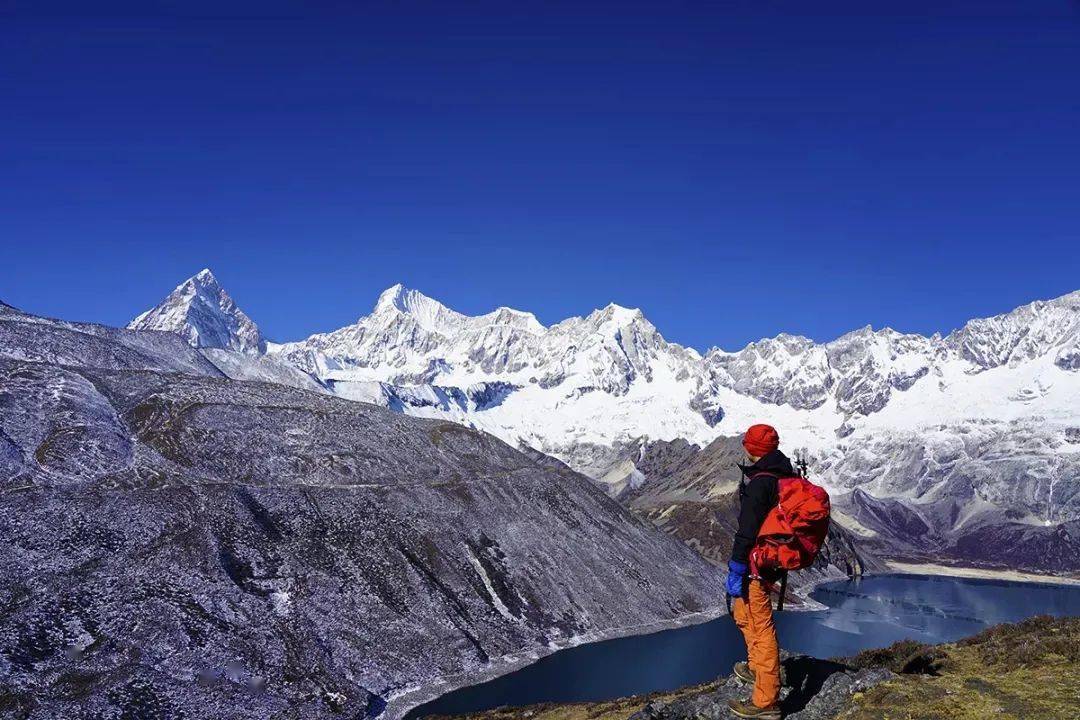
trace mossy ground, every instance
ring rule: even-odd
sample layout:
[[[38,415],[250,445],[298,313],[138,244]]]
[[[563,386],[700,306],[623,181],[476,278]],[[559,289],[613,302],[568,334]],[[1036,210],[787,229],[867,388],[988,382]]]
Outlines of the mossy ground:
[[[907,641],[842,660],[853,668],[887,667],[901,676],[853,697],[853,703],[836,716],[837,720],[983,720],[990,718],[1005,720],[1075,720],[1080,718],[1080,618],[1039,617],[1014,624],[999,625],[958,643],[933,646]],[[668,691],[591,703],[550,703],[521,707],[502,708],[468,716],[477,720],[624,720],[651,702],[663,703],[716,689],[716,682]]]
[[[886,665],[929,655],[934,655],[929,671],[937,675],[908,674],[856,696],[853,705],[837,717],[843,720],[982,720],[987,717],[1008,720],[1064,720],[1080,717],[1080,618],[1057,618],[1039,617],[1015,624],[999,625],[958,643],[921,649],[903,647],[884,661]],[[856,663],[869,653],[851,659]]]

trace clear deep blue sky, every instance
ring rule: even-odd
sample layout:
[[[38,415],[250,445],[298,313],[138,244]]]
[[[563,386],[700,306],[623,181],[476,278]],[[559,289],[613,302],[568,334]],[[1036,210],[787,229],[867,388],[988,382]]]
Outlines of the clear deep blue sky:
[[[276,340],[344,326],[370,310],[380,289],[401,281],[470,314],[505,304],[532,310],[547,324],[613,302],[642,309],[669,339],[702,348],[715,344],[731,349],[782,329],[825,340],[867,323],[926,333],[1080,288],[1080,5],[1074,0],[873,0],[658,2],[215,2],[63,3],[10,1],[0,4],[0,299],[36,313],[119,325],[158,301],[184,278],[208,265],[245,310]]]

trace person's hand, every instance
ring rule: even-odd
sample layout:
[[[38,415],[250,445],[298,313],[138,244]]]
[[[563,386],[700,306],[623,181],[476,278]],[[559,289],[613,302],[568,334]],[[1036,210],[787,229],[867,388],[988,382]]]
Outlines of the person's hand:
[[[728,596],[735,597],[739,597],[743,596],[744,592],[745,579],[748,569],[747,565],[730,559],[728,566],[728,574],[726,580],[726,589]]]

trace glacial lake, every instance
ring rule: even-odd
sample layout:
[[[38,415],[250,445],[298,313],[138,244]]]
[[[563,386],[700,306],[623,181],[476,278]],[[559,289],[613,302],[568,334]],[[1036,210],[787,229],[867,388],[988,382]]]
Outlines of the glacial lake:
[[[831,582],[818,587],[811,596],[830,609],[811,612],[784,611],[775,614],[780,642],[785,649],[822,658],[849,655],[904,639],[934,643],[947,642],[971,635],[990,625],[1020,620],[1037,614],[1080,615],[1080,587],[923,575],[882,575],[853,580]],[[484,683],[456,690],[410,711],[407,720],[431,714],[453,714],[485,710],[504,705],[601,700],[706,682],[721,674],[729,674],[734,663],[745,658],[745,646],[731,619],[726,615],[706,623],[644,635],[609,640],[561,650],[519,670]]]

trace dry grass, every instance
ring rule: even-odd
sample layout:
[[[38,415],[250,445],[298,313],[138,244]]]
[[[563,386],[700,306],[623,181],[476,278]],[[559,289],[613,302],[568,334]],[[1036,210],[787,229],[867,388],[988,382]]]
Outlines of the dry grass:
[[[1048,616],[1038,616],[1018,623],[997,625],[958,643],[962,647],[975,646],[984,662],[1009,669],[1041,663],[1051,656],[1061,658],[1072,663],[1080,663],[1080,618],[1056,618]]]
[[[989,718],[1008,720],[1074,720],[1080,713],[1080,618],[1037,617],[1020,623],[995,626],[956,644],[928,648],[940,653],[936,677],[908,675],[876,687],[856,698],[855,704],[838,717],[846,720],[982,720]],[[910,650],[909,658],[926,654],[913,643],[890,655],[884,650],[860,654],[859,658],[880,652],[883,663],[898,662]]]
[[[936,675],[940,670],[946,652],[941,648],[905,639],[885,648],[867,650],[853,657],[839,660],[845,664],[856,669],[883,667],[899,674],[919,674]]]

